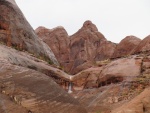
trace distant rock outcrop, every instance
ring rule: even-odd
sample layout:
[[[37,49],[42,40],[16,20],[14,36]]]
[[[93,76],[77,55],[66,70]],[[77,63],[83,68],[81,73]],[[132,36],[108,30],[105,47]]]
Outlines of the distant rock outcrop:
[[[28,51],[29,52],[33,54],[38,57],[43,57],[44,60],[49,59],[56,64],[58,64],[58,63],[54,55],[49,47],[41,40],[38,37],[35,33],[31,26],[29,24],[20,10],[14,0],[0,0],[0,42],[5,44],[8,46],[14,47],[15,49]]]
[[[131,54],[132,52],[138,45],[141,41],[142,40],[134,36],[128,36],[126,37],[118,44],[116,49],[113,55],[114,58],[119,57],[121,57],[126,56]]]
[[[76,73],[76,68],[81,65],[81,64],[86,63],[90,61],[90,62],[94,62],[99,60],[103,60],[111,57],[113,53],[116,46],[116,45],[111,42],[107,41],[103,34],[99,32],[98,31],[97,27],[90,21],[86,21],[85,23],[84,21],[83,27],[77,32],[74,35],[70,36],[70,58],[72,62],[73,60],[73,66],[71,71],[72,73]],[[85,67],[82,67],[81,70],[85,69]]]
[[[150,35],[148,36],[141,41],[138,46],[134,49],[133,53],[138,53],[146,51],[150,51]]]

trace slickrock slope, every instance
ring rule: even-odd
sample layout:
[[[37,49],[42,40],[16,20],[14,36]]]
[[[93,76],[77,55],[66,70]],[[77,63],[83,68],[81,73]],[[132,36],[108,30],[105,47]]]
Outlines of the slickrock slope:
[[[140,94],[132,100],[128,102],[122,106],[118,108],[117,109],[112,111],[112,113],[149,113],[150,111],[150,88],[145,89],[141,94]]]
[[[35,30],[35,31],[40,38],[42,38],[42,39],[45,43],[49,45],[50,49],[51,48],[55,55],[57,59],[60,64],[64,69],[64,70],[69,71],[67,68],[69,68],[70,64],[69,66],[69,46],[68,48],[69,43],[69,39],[68,35],[66,31],[63,27],[57,27],[53,29],[49,29],[42,27],[40,27]]]
[[[84,89],[79,91],[75,90],[72,94],[88,111],[90,113],[96,113],[94,112],[103,113],[148,113],[150,112],[149,105],[150,100],[149,99],[150,91],[149,93],[150,79],[150,73],[149,69],[150,65],[150,57],[148,53],[147,54],[143,53],[145,54],[141,54],[127,57],[128,58],[123,58],[108,62],[107,63],[107,64],[98,69],[101,70],[97,76],[96,75],[96,79],[98,75],[98,78],[95,83],[97,83],[97,88],[92,87],[84,87]],[[94,74],[92,75],[93,72],[90,73],[91,76],[87,76],[87,78],[92,77],[94,77]],[[83,84],[81,77],[78,84],[81,83]],[[96,80],[92,79],[90,79],[94,81]],[[96,70],[95,73],[97,72]],[[89,80],[88,78],[87,81]]]
[[[148,36],[142,40],[138,46],[137,46],[133,52],[134,53],[138,53],[146,51],[150,51],[150,35]]]
[[[49,59],[56,64],[58,64],[58,63],[53,53],[49,47],[41,40],[37,36],[32,28],[26,20],[24,16],[18,7],[14,0],[0,0],[0,42],[5,44],[8,46],[14,47],[15,48],[19,50],[24,50],[34,54],[39,57],[40,56],[44,58],[45,60],[48,59]]]
[[[1,99],[0,106],[0,111],[12,113],[28,113],[25,111],[36,113],[86,113],[85,109],[80,106],[79,103],[63,90],[54,82],[53,82],[51,78],[43,74],[36,71],[30,70],[32,69],[24,68],[19,66],[13,65],[3,59],[0,58],[0,101]]]
[[[13,101],[9,98],[11,97],[9,97],[4,94],[0,93],[0,113],[28,113],[28,110],[25,108],[17,104]]]
[[[60,86],[64,87],[65,90],[68,90],[68,86],[71,81],[73,81],[75,87],[78,87],[80,90],[84,88],[84,87],[88,87],[95,86],[94,82],[96,82],[95,77],[93,76],[97,76],[100,71],[101,67],[94,68],[94,67],[90,69],[84,70],[84,71],[77,74],[73,76],[74,75],[70,75],[64,72],[57,67],[53,66],[48,63],[37,58],[33,57],[33,55],[26,52],[24,52],[18,51],[9,47],[2,45],[0,45],[0,58],[1,58],[5,61],[9,62],[16,65],[32,69],[43,73],[50,77],[52,77]],[[90,82],[93,82],[93,86],[92,83],[90,86]],[[86,79],[87,77],[89,75],[88,79]],[[91,74],[89,77],[90,72]],[[88,83],[89,85],[86,84]],[[83,82],[80,82],[81,81]]]
[[[25,67],[36,70],[43,73],[48,75],[49,76],[57,76],[66,80],[70,80],[70,75],[67,74],[61,70],[56,67],[49,64],[49,62],[46,62],[40,59],[34,57],[33,55],[26,52],[22,52],[11,48],[3,45],[0,45],[0,58],[1,58],[6,61],[16,65]]]
[[[118,44],[113,56],[114,58],[119,57],[121,57],[129,55],[132,53],[134,49],[138,46],[141,41],[142,40],[134,36],[128,36],[126,37]]]

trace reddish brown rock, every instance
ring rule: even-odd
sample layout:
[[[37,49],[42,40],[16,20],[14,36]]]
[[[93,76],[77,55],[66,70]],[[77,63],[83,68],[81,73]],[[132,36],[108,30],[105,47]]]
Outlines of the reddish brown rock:
[[[145,89],[141,94],[140,94],[136,97],[122,106],[112,111],[111,113],[149,113],[150,111],[150,88]]]
[[[86,21],[83,25],[83,27],[77,32],[74,35],[70,36],[70,58],[72,62],[73,60],[73,66],[71,71],[73,74],[76,73],[76,68],[81,65],[81,64],[86,63],[90,61],[90,62],[94,62],[98,60],[103,60],[109,58],[113,53],[116,46],[116,45],[112,43],[107,41],[104,36],[104,35],[99,32],[98,31],[97,27],[90,21]],[[84,66],[83,69],[85,69]]]
[[[142,59],[135,59],[134,57],[132,58],[125,58],[114,61],[113,61],[104,67],[103,68],[101,73],[99,77],[98,84],[100,85],[98,85],[99,87],[107,85],[114,83],[117,83],[125,81],[132,81],[133,78],[139,76],[141,73],[141,69]]]
[[[138,45],[141,41],[142,40],[134,36],[128,36],[126,37],[118,44],[116,49],[113,55],[114,58],[119,57],[130,55],[132,52]]]
[[[42,57],[46,60],[50,60],[54,63],[58,65],[58,63],[54,55],[49,47],[42,41],[41,41],[35,33],[31,26],[29,24],[20,10],[14,0],[0,0],[0,42],[7,45],[7,46],[11,46],[16,49],[20,50],[24,50],[29,52],[33,54],[38,57]]]
[[[97,53],[95,59],[97,61],[99,61],[107,59],[112,58],[112,56],[116,48],[117,44],[114,43],[110,41],[103,41],[100,45],[97,50]]]
[[[40,27],[35,30],[35,31],[40,38],[47,44],[48,44],[50,48],[51,48],[55,55],[58,61],[61,65],[62,68],[66,71],[68,71],[69,65],[70,67],[69,62],[69,49],[68,44],[69,46],[69,40],[68,35],[66,31],[63,27],[57,27],[53,29],[49,29],[42,27]]]
[[[111,58],[112,54],[113,54],[116,47],[116,44],[106,40],[104,36],[99,32],[98,31],[97,27],[90,21],[86,21],[78,32],[73,35],[69,37],[67,33],[64,28],[60,27],[55,28],[53,29],[49,29],[42,27],[40,27],[35,30],[39,37],[41,38],[47,43],[54,53],[56,57],[62,66],[68,72],[72,74],[75,74],[79,72],[92,66],[95,61],[102,60],[106,59]]]
[[[146,51],[149,51],[150,49],[150,35],[148,36],[141,41],[138,46],[134,49],[133,53],[138,53]]]
[[[29,110],[34,113],[50,113],[48,112],[57,113],[87,113],[85,109],[81,106],[80,107],[79,103],[62,89],[54,82],[53,82],[51,78],[39,72],[26,68],[10,64],[11,63],[7,62],[0,58],[0,105],[0,109],[1,113],[9,112],[12,113],[27,113]]]
[[[98,81],[97,83],[100,74],[102,70],[102,68],[100,67],[93,67],[86,69],[80,72],[75,75],[74,74],[73,82],[74,86],[73,87],[75,91],[78,90],[82,90],[92,88],[97,88],[98,86]]]

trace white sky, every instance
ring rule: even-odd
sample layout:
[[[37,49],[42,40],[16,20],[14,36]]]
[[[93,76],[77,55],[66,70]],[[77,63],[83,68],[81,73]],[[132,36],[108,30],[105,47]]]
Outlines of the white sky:
[[[67,31],[69,35],[71,35],[79,30],[83,24],[86,20],[91,20],[98,28],[100,32],[104,34],[105,37],[109,40],[117,43],[121,41],[125,36],[130,35],[134,35],[142,39],[146,37],[146,36],[150,34],[150,0],[16,0],[17,3],[23,12],[25,16],[34,29],[35,29],[39,26],[44,26],[50,29],[59,26],[63,26]]]

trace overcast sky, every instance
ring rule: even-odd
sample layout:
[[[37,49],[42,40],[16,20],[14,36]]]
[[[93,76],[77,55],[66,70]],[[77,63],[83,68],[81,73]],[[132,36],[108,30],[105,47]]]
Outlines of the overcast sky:
[[[130,35],[134,35],[142,39],[146,37],[148,35],[150,35],[150,0],[16,0],[17,3],[23,12],[25,16],[34,29],[35,29],[39,26],[44,26],[50,29],[51,29],[58,26],[63,26],[67,31],[69,35],[71,35],[81,28],[81,27],[86,20],[91,20],[98,28],[100,32],[104,34],[105,37],[109,40],[117,43],[121,41],[125,36]]]

